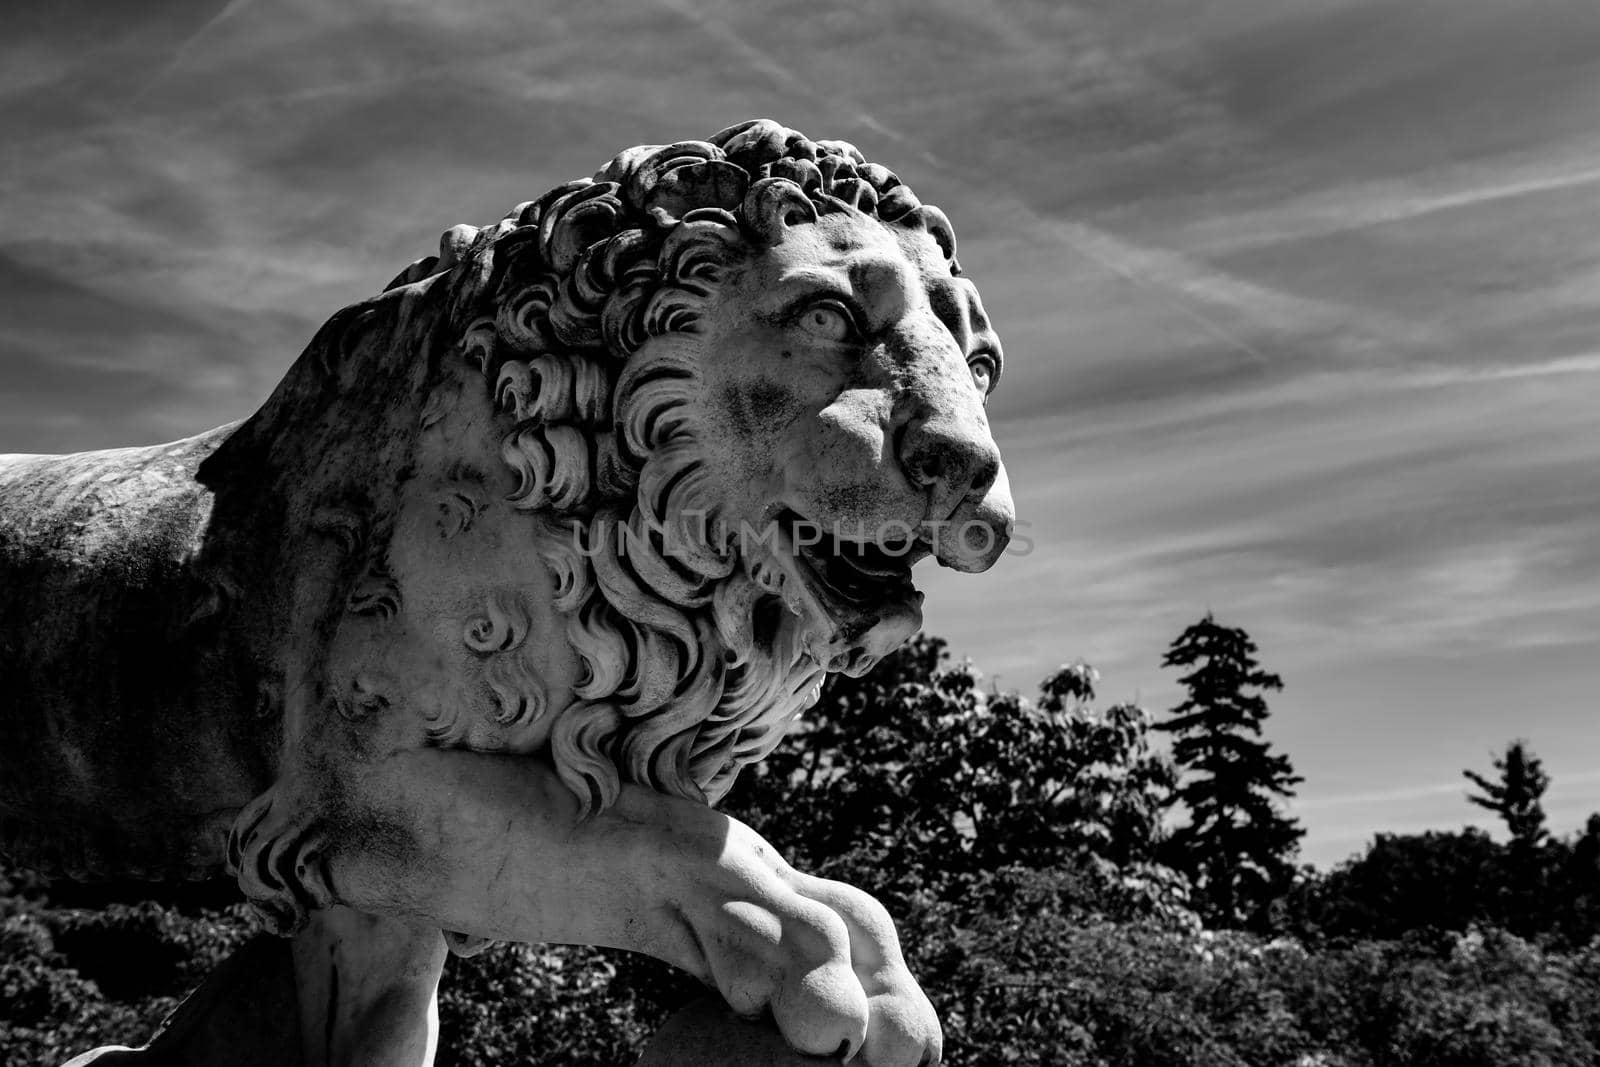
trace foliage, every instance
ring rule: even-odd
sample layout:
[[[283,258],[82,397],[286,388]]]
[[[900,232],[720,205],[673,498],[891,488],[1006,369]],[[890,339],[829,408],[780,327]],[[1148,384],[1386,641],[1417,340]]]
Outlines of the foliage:
[[[43,883],[0,867],[0,1052],[5,1063],[23,1067],[52,1067],[100,1043],[141,1043],[196,984],[254,931],[242,904],[224,910],[200,909],[188,912],[154,902],[111,903],[97,909],[52,906],[43,896]]]
[[[1191,877],[1200,911],[1210,921],[1226,926],[1265,925],[1267,908],[1288,887],[1294,872],[1293,859],[1304,831],[1282,813],[1278,801],[1292,796],[1299,782],[1286,756],[1273,754],[1261,735],[1268,709],[1261,691],[1282,689],[1281,678],[1259,668],[1256,645],[1242,629],[1223,627],[1209,614],[1185,630],[1167,650],[1162,665],[1190,669],[1179,680],[1189,695],[1157,729],[1175,734],[1171,756],[1185,774],[1177,796],[1187,810],[1188,822],[1173,833],[1166,853],[1171,863]]]
[[[1549,836],[1539,800],[1549,781],[1526,742],[1513,742],[1496,764],[1498,780],[1465,771],[1482,792],[1467,799],[1502,814],[1512,835],[1504,845],[1478,829],[1405,835],[1378,834],[1366,851],[1321,876],[1302,878],[1278,906],[1282,929],[1315,938],[1396,938],[1415,931],[1464,931],[1473,926],[1495,926],[1549,945],[1580,947],[1600,935],[1600,816],[1592,816],[1586,829],[1566,840]]]
[[[1600,936],[1600,817],[1592,815],[1585,830],[1566,840],[1549,838],[1531,854],[1513,843],[1501,844],[1479,829],[1406,835],[1379,834],[1365,852],[1322,875],[1303,876],[1278,905],[1279,929],[1312,939],[1398,938],[1415,931],[1460,932],[1475,926],[1494,926],[1555,946],[1579,948]]]
[[[929,937],[917,956],[918,966],[941,977],[937,992],[952,1065],[1043,1064],[1091,1067],[1187,1067],[1194,1064],[1349,1067],[1551,1067],[1597,1063],[1600,1036],[1600,950],[1551,954],[1500,930],[1476,930],[1435,938],[1363,942],[1311,952],[1296,940],[1225,931],[1187,931],[1147,920],[1117,921],[1080,914],[1052,890],[1050,872],[1034,872],[1025,880],[1003,873],[969,910],[948,902],[911,926]]]
[[[660,1013],[636,997],[615,997],[611,986],[621,954],[568,946],[499,945],[475,957],[451,960],[441,981],[439,1003],[441,1035],[437,1067],[498,1067],[502,1065],[547,1063],[582,1067],[610,1067],[631,1062],[640,1043],[660,1022]]]
[[[1036,704],[1014,693],[986,692],[970,664],[948,665],[943,642],[920,636],[863,679],[834,678],[817,709],[800,722],[789,741],[737,785],[723,807],[758,829],[799,866],[862,885],[893,903],[909,893],[1012,865],[1045,870],[1087,855],[1120,864],[1152,864],[1162,835],[1162,814],[1174,779],[1169,762],[1151,748],[1147,713],[1132,705],[1093,709],[1095,673],[1083,663],[1061,668],[1044,681]]]
[[[1296,932],[1330,937],[1393,939],[1414,931],[1463,931],[1478,922],[1504,926],[1510,916],[1504,849],[1482,831],[1470,828],[1457,832],[1427,832],[1415,835],[1379,834],[1364,854],[1344,863],[1322,877],[1303,880],[1289,896],[1290,925]]]
[[[1555,904],[1549,910],[1545,926],[1558,941],[1570,945],[1584,945],[1600,938],[1600,814],[1590,814],[1584,829],[1569,841],[1556,843],[1549,897]]]

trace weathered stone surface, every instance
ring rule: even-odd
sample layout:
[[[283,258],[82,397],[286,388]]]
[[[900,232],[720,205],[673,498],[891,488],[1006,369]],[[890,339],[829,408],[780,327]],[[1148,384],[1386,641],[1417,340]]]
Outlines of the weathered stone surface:
[[[411,1006],[379,1023],[323,989],[313,951],[292,956],[301,1025],[327,1029],[327,1062],[429,1062],[432,1044],[412,1039],[437,974],[437,930],[459,950],[494,939],[588,943],[646,951],[699,975],[741,1014],[768,1012],[790,1047],[817,1055],[859,1049],[866,1064],[916,1064],[939,1053],[939,1023],[903,963],[890,918],[864,893],[794,872],[751,830],[711,809],[741,767],[767,754],[831,669],[862,673],[921,624],[910,565],[926,554],[962,571],[986,569],[1006,545],[1013,508],[983,409],[1001,354],[973,285],[960,275],[949,221],[853,148],[758,121],[697,141],[627,150],[592,177],[555,189],[483,230],[458,226],[380,295],[336,313],[252,418],[173,445],[62,457],[0,457],[0,814],[4,848],[37,865],[78,875],[194,876],[226,865],[263,916],[341,956],[340,985]]]

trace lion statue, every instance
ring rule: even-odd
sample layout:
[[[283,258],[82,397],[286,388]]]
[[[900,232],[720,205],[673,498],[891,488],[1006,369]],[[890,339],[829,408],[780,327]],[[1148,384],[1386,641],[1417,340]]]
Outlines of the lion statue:
[[[860,674],[917,630],[922,617],[911,566],[926,555],[963,572],[987,569],[1007,545],[1014,511],[984,406],[1001,373],[1002,353],[943,214],[846,142],[815,140],[763,119],[696,141],[627,149],[592,176],[557,187],[487,228],[455,227],[383,292],[333,315],[254,417],[174,444],[69,455],[0,457],[0,847],[26,865],[79,878],[195,879],[226,870],[290,948],[277,961],[223,969],[171,1022],[163,1062],[429,1064],[436,1044],[435,991],[447,949],[467,953],[493,940],[570,942],[645,951],[701,977],[738,1016],[764,1018],[797,1053],[850,1056],[874,1066],[938,1062],[942,1037],[930,1004],[906,969],[889,916],[864,892],[792,870],[750,829],[713,809],[740,770],[772,750],[831,670]]]

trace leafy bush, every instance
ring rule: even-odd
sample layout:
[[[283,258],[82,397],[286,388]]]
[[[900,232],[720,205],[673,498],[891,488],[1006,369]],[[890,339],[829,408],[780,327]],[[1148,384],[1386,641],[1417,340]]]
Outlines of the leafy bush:
[[[984,692],[979,673],[967,664],[947,666],[943,641],[919,636],[863,679],[832,678],[818,707],[801,721],[788,741],[737,784],[722,806],[764,835],[798,867],[860,885],[894,907],[919,890],[939,891],[947,879],[967,878],[1009,866],[1048,869],[1092,857],[1121,865],[1150,865],[1161,840],[1163,815],[1173,782],[1171,764],[1150,748],[1150,716],[1132,704],[1094,709],[1094,671],[1082,663],[1062,668],[1044,681],[1037,703],[1010,692]]]
[[[611,987],[620,954],[565,946],[499,945],[479,955],[447,963],[439,998],[440,1022],[439,1067],[497,1067],[501,1065],[546,1063],[590,1067],[616,1067],[634,1059],[637,1047],[660,1022],[660,1013],[639,998],[614,996]]]
[[[1600,819],[1597,815],[1583,832],[1569,840],[1499,843],[1478,828],[1407,835],[1378,834],[1364,853],[1323,874],[1304,874],[1278,907],[1279,928],[1310,939],[1392,939],[1420,931],[1460,932],[1474,926],[1499,927],[1548,944],[1578,949],[1600,935]]]
[[[70,1057],[104,1043],[138,1044],[147,1038],[198,982],[253,931],[243,909],[187,915],[155,903],[114,904],[101,911],[50,908],[23,896],[0,896],[0,1049],[13,1067],[55,1067]]]

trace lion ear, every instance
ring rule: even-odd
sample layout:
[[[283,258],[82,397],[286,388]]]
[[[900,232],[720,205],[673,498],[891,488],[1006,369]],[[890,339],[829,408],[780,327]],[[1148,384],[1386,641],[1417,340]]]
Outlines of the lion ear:
[[[785,238],[787,229],[794,226],[816,222],[818,217],[815,207],[799,184],[787,178],[770,177],[753,184],[741,206],[741,213],[746,227],[762,242],[770,246],[780,244]]]
[[[946,260],[952,264],[953,273],[960,274],[956,262],[956,240],[953,227],[943,211],[931,205],[920,205],[914,210],[903,215],[900,220],[901,224],[921,228],[932,236],[942,251]]]

